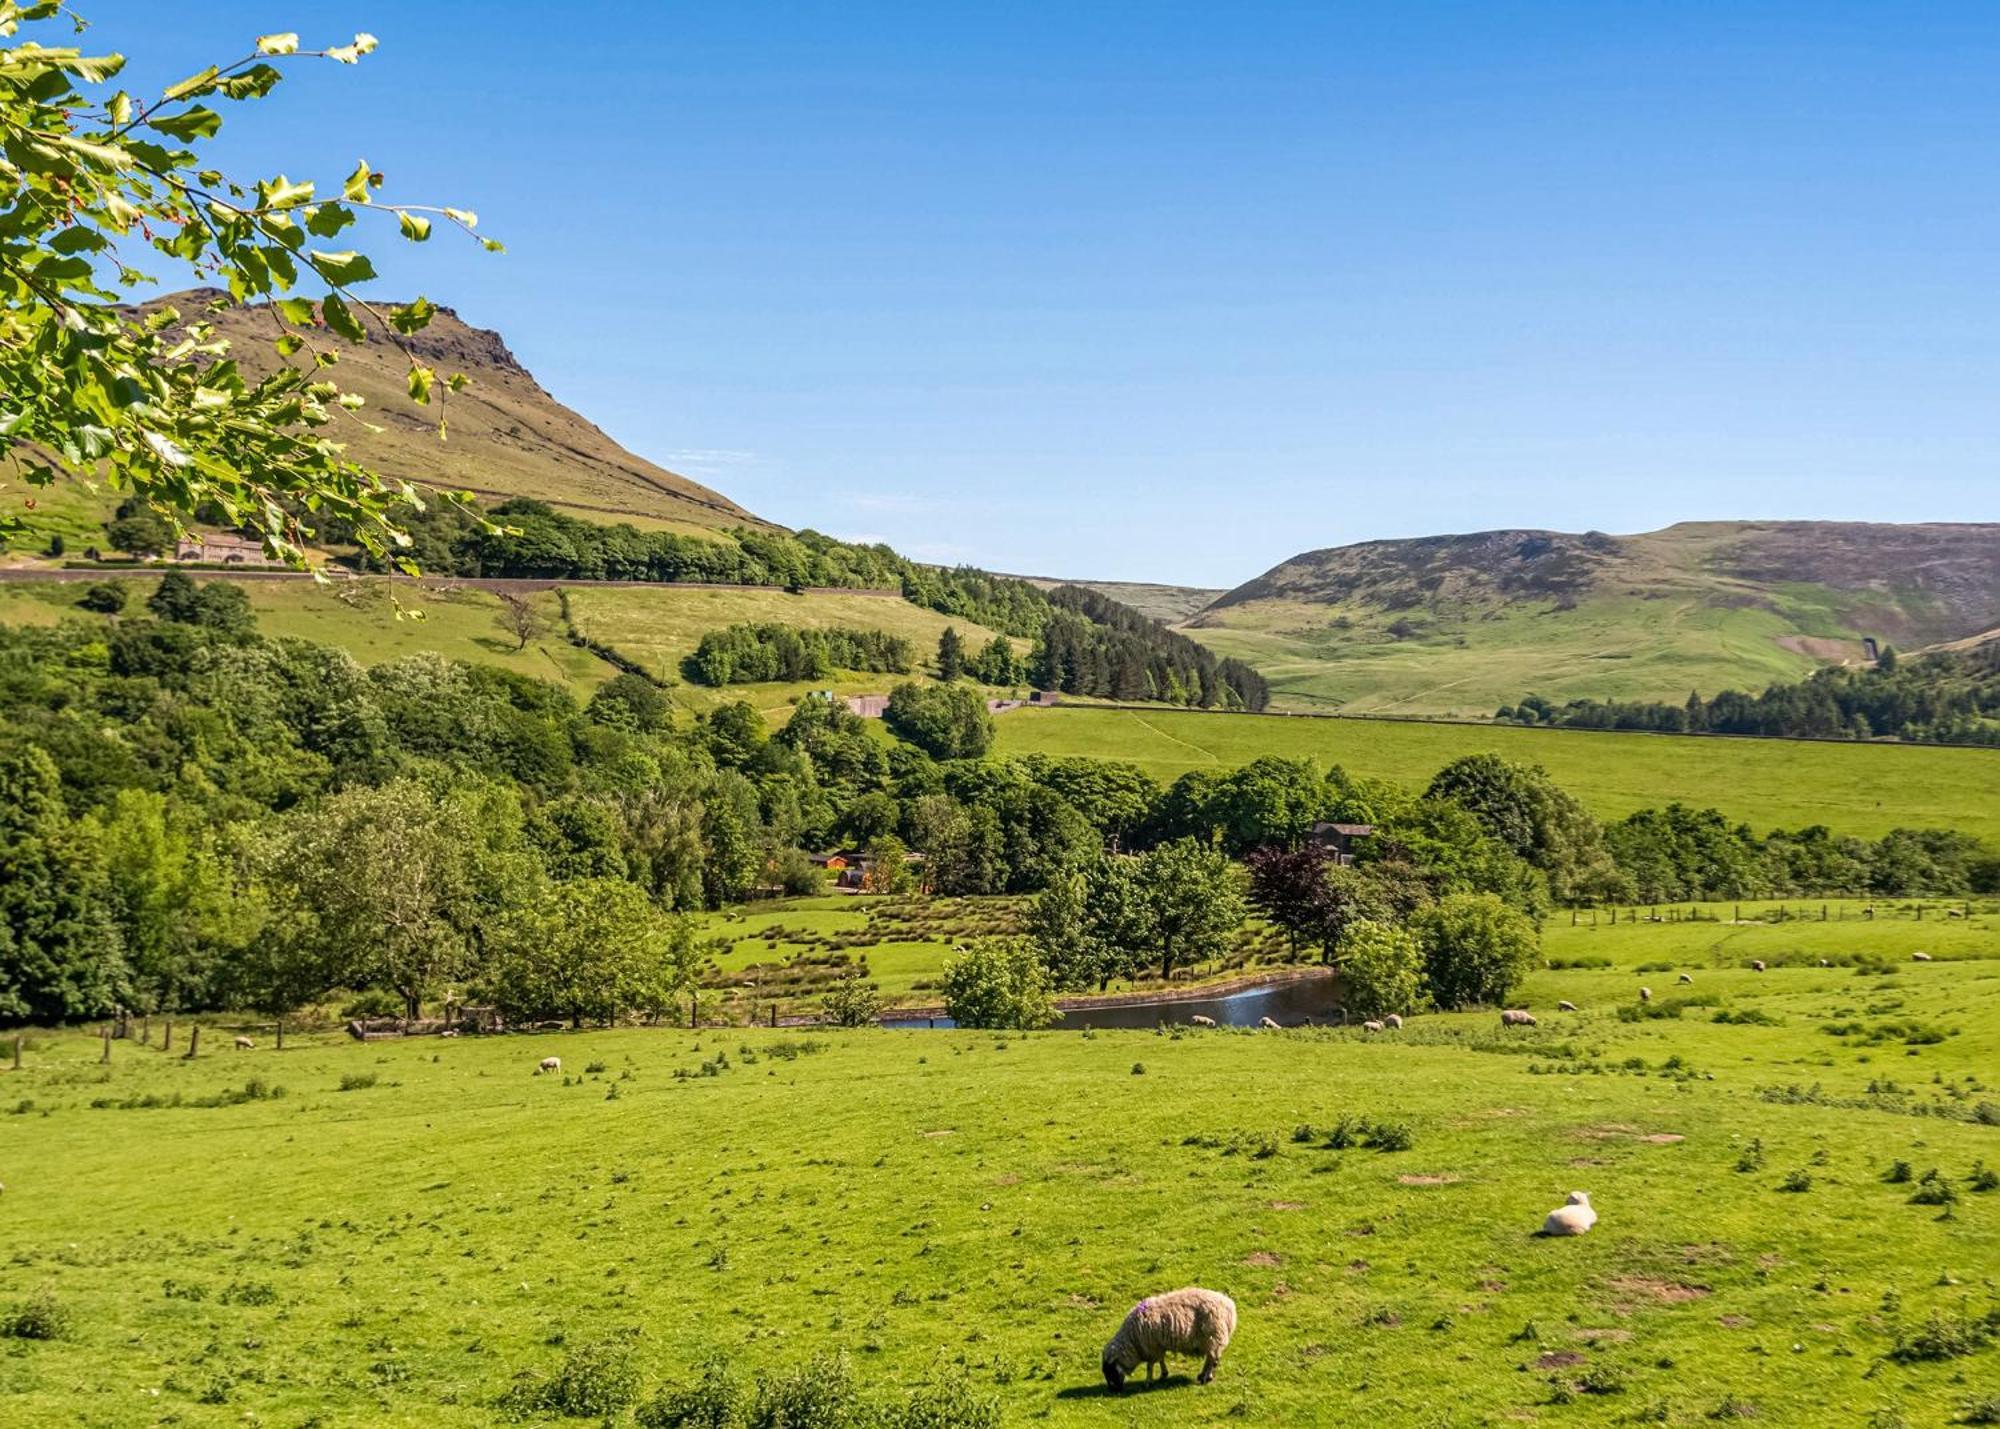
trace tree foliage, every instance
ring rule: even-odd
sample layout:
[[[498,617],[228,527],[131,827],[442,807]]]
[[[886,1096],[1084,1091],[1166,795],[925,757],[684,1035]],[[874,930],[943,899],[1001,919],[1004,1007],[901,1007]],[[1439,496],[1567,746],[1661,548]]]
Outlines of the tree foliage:
[[[962,1027],[989,1029],[1033,1030],[1050,1025],[1057,1017],[1047,971],[1031,946],[1019,941],[985,939],[948,961],[942,978],[946,1013]]]
[[[1410,926],[1423,948],[1425,974],[1430,996],[1443,1008],[1502,1003],[1532,968],[1539,951],[1540,935],[1529,917],[1491,893],[1452,894],[1416,912]]]
[[[240,59],[207,65],[151,96],[117,87],[124,56],[83,52],[55,31],[84,28],[57,0],[0,3],[0,145],[12,194],[0,221],[0,451],[30,490],[62,480],[104,480],[175,524],[207,505],[263,537],[268,550],[296,561],[316,522],[337,521],[363,545],[378,551],[398,545],[398,517],[420,504],[411,486],[366,470],[346,456],[336,423],[359,419],[360,397],[339,387],[332,352],[317,351],[316,332],[401,343],[436,311],[424,298],[384,311],[356,292],[375,272],[344,231],[364,217],[393,221],[405,239],[424,242],[436,222],[474,235],[477,219],[469,210],[399,204],[383,199],[384,176],[364,159],[339,183],[232,175],[208,155],[227,115],[272,93],[292,65],[311,60],[354,65],[376,48],[372,35],[313,51],[294,34],[262,35]],[[252,378],[201,312],[129,305],[153,277],[139,263],[171,264],[211,288],[213,306],[261,303],[282,361],[266,377]],[[407,348],[410,397],[429,403],[440,379]],[[130,517],[117,538],[139,551],[158,542]],[[27,527],[30,502],[0,512],[0,535]]]

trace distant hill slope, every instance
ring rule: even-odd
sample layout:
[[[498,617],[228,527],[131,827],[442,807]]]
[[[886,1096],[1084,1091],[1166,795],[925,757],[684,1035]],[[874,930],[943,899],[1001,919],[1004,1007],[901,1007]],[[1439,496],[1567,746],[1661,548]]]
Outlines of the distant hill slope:
[[[1043,577],[1018,577],[1040,588],[1051,589],[1067,584],[1098,592],[1163,624],[1177,625],[1193,617],[1228,592],[1213,588],[1199,588],[1143,582],[1078,580],[1062,580]]]
[[[343,422],[336,430],[357,459],[382,473],[499,499],[526,495],[600,519],[693,530],[768,524],[716,491],[628,452],[590,421],[554,399],[516,359],[499,333],[466,325],[450,308],[442,308],[428,328],[405,341],[441,376],[462,370],[473,382],[446,402],[450,439],[440,444],[435,429],[437,409],[415,406],[407,396],[407,362],[371,321],[371,341],[351,345],[322,330],[313,342],[342,350],[335,374],[344,386],[368,398],[363,417],[385,430],[373,434],[357,422]],[[272,349],[273,319],[262,307],[227,309],[213,319],[246,370],[262,374],[280,361]],[[164,299],[192,319],[218,294],[197,290]]]
[[[1484,715],[1531,692],[1562,700],[1581,698],[1663,699],[1798,678],[1822,663],[1863,660],[1868,638],[1908,648],[1961,639],[2000,623],[2000,524],[1887,524],[1796,522],[1686,523],[1634,537],[1517,530],[1366,543],[1305,553],[1218,598],[1183,627],[1206,645],[1255,664],[1271,681],[1279,706],[1381,713]]]

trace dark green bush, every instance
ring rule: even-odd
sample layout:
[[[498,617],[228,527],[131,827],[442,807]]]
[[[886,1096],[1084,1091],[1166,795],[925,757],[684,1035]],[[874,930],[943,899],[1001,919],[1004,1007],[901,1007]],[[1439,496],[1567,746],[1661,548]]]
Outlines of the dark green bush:
[[[74,1326],[74,1318],[69,1309],[56,1299],[52,1290],[43,1287],[26,1300],[15,1304],[0,1320],[0,1337],[28,1340],[47,1341],[69,1338]]]
[[[571,1349],[552,1375],[526,1377],[503,1396],[499,1405],[505,1412],[522,1418],[545,1413],[573,1417],[610,1418],[632,1405],[638,1396],[639,1374],[631,1362],[630,1348],[622,1341],[599,1338]]]

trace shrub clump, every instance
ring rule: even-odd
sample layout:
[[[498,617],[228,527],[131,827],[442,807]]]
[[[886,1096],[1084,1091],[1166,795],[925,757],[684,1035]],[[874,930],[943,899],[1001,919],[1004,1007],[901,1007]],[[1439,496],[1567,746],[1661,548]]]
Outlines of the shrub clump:
[[[573,1417],[608,1418],[618,1415],[638,1399],[639,1377],[626,1343],[599,1338],[571,1349],[552,1375],[527,1377],[508,1391],[499,1402],[502,1410],[517,1417],[551,1414]]]
[[[74,1327],[73,1313],[57,1299],[51,1289],[43,1288],[27,1299],[14,1305],[0,1320],[0,1337],[28,1340],[50,1341],[68,1338]]]
[[[848,1028],[868,1027],[875,1024],[881,1008],[881,994],[875,985],[859,977],[848,977],[836,982],[822,998],[822,1008],[826,1021],[833,1026]]]

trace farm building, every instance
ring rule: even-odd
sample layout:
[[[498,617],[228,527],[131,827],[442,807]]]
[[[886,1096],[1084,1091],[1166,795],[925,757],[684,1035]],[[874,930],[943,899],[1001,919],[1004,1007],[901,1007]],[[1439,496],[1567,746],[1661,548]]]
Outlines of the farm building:
[[[1358,841],[1373,835],[1373,825],[1329,822],[1318,822],[1311,829],[1311,839],[1315,844],[1331,853],[1336,863],[1343,865],[1352,864],[1354,848]]]
[[[268,558],[261,541],[229,533],[190,533],[177,543],[175,557],[178,562],[189,563],[266,567],[281,564]]]

